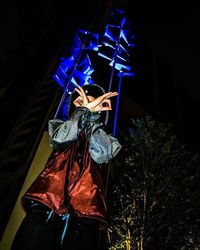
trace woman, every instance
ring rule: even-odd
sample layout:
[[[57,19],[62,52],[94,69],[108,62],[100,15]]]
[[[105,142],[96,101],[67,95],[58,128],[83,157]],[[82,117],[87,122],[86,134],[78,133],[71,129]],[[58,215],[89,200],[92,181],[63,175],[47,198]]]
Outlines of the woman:
[[[70,117],[66,122],[58,119],[50,120],[48,124],[50,141],[53,151],[48,160],[44,169],[22,197],[22,206],[27,213],[16,235],[11,249],[30,250],[62,249],[79,250],[97,250],[99,230],[105,229],[107,225],[106,216],[106,204],[102,172],[105,168],[110,160],[117,155],[121,147],[117,139],[105,132],[105,122],[108,111],[112,110],[110,98],[118,95],[118,92],[110,92],[106,93],[99,85],[94,84],[76,88],[72,94],[68,112]]]

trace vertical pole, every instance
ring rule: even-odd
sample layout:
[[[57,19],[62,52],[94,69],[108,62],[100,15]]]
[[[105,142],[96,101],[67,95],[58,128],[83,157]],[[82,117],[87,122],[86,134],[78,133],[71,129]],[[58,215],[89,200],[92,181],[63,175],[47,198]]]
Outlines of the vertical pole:
[[[54,120],[55,119],[57,118],[63,103],[65,100],[67,93],[67,88],[66,88],[63,94],[60,102],[58,107],[54,116]]]
[[[118,118],[119,104],[121,91],[122,79],[122,72],[118,73],[120,74],[119,78],[118,89],[118,93],[116,105],[115,112],[114,121],[113,130],[113,134],[115,137],[116,133],[117,123]]]
[[[106,92],[110,92],[111,90],[113,78],[115,69],[115,63],[114,61],[112,68],[109,82],[108,87],[108,91]]]

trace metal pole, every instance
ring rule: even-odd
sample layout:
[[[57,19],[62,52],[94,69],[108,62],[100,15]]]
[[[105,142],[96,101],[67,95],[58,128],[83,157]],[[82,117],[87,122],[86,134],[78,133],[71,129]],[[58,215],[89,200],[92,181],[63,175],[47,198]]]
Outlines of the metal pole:
[[[116,131],[117,125],[118,116],[119,104],[121,91],[122,79],[122,72],[120,72],[119,78],[118,89],[118,93],[116,105],[115,112],[114,120],[113,133],[114,137],[116,135]]]

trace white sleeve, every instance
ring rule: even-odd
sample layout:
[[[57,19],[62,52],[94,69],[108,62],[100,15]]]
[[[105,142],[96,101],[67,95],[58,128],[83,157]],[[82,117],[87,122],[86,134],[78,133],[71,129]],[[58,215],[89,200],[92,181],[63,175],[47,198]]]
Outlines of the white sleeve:
[[[99,128],[93,133],[92,134],[90,138],[90,142],[89,151],[91,155],[92,159],[98,163],[106,163],[110,160],[116,156],[121,149],[121,146],[116,138],[112,136],[107,134],[103,129]]]

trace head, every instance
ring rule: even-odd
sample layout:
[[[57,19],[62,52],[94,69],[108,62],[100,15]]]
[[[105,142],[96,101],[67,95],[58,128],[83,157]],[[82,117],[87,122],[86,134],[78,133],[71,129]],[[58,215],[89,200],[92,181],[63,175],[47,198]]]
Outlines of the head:
[[[104,94],[105,92],[105,90],[100,86],[96,84],[89,84],[91,85],[86,85],[82,86],[83,89],[87,96],[89,101],[91,101],[100,96]],[[78,98],[79,94],[75,91],[71,94],[70,98],[68,112],[69,117],[70,117],[72,113],[75,109],[77,105],[74,104],[74,101]],[[101,112],[102,119],[104,123],[107,123],[108,117],[108,111],[103,111],[105,112]]]

